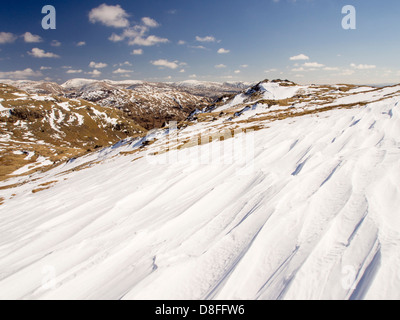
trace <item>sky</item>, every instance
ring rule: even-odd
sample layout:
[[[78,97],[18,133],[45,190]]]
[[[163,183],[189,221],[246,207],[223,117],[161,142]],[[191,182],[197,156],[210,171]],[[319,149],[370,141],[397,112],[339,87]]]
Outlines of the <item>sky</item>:
[[[331,83],[384,84],[400,82],[400,0],[235,0],[179,0],[113,1],[109,0],[61,1],[20,0],[1,3],[0,15],[0,79],[46,80],[61,83],[73,78],[85,78],[119,80],[139,80],[169,82],[193,79],[203,81],[260,81],[264,79],[288,79],[298,83]],[[42,13],[44,5],[52,5],[56,10],[55,29],[44,29],[41,22],[48,12]],[[345,29],[342,22],[350,23],[355,16],[355,29]],[[352,17],[349,11],[342,12],[345,5],[352,5],[356,11]]]

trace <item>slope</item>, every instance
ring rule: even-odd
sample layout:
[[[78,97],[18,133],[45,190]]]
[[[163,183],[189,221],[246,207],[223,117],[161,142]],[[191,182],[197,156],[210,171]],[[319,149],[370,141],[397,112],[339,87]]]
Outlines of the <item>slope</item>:
[[[342,87],[338,88],[308,87],[288,99],[301,99],[295,95],[309,95],[312,101],[298,107],[261,102],[256,112],[250,108],[237,117],[227,114],[209,121],[207,113],[201,113],[195,122],[150,132],[146,138],[127,139],[116,145],[66,163],[45,173],[35,173],[29,183],[3,191],[4,203],[0,208],[0,298],[51,299],[57,298],[94,299],[400,299],[400,190],[398,186],[400,167],[400,87],[366,89]],[[188,140],[197,141],[200,135],[207,137],[202,145],[190,144]],[[41,185],[48,189],[31,193]],[[236,111],[243,107],[242,103],[232,106]],[[342,104],[333,103],[335,94]],[[236,133],[227,138],[231,129]]]

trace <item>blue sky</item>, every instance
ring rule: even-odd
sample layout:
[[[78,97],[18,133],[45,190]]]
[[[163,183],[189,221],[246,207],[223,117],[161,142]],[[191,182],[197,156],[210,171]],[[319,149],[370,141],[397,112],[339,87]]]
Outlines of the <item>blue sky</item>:
[[[255,81],[278,78],[289,79],[299,83],[400,83],[400,18],[400,0],[246,0],[210,0],[82,1],[32,1],[28,0],[3,3],[0,13],[0,78],[43,80],[55,81],[61,83],[72,78],[86,78],[120,80],[134,79],[154,81],[179,81],[189,79],[216,81]],[[41,12],[43,5],[53,5],[56,10],[56,30],[43,30],[41,23],[44,16]],[[346,30],[342,28],[342,8],[346,5],[353,5],[356,10],[356,30]]]

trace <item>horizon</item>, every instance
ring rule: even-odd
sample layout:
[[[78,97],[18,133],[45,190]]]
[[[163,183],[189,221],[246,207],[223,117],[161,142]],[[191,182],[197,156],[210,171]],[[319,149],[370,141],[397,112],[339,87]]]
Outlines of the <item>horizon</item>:
[[[347,15],[341,12],[348,2],[329,0],[252,0],[245,3],[237,0],[230,1],[229,6],[225,3],[206,0],[201,2],[176,0],[167,2],[156,0],[136,4],[125,1],[102,1],[68,2],[52,1],[55,9],[55,29],[44,29],[42,24],[47,12],[42,13],[42,9],[47,3],[43,1],[33,3],[25,0],[17,4],[11,3],[4,4],[0,16],[0,79],[46,81],[60,84],[78,78],[99,80],[106,79],[113,81],[135,80],[151,82],[179,82],[189,80],[220,82],[257,82],[263,79],[288,79],[299,84],[329,84],[384,85],[400,83],[400,68],[397,58],[400,52],[400,45],[393,40],[400,30],[395,14],[400,8],[400,2],[392,0],[385,1],[385,6],[376,1],[370,0],[351,2],[355,9],[355,29],[345,30],[342,24]]]

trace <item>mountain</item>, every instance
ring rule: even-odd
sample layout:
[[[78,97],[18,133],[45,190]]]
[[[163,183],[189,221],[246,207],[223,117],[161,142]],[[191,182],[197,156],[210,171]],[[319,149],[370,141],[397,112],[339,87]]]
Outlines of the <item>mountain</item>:
[[[156,127],[162,127],[163,124],[170,121],[180,121],[186,118],[195,108],[208,105],[211,101],[209,98],[182,91],[163,83],[155,83],[139,81],[125,81],[117,82],[108,80],[102,81],[97,81],[81,79],[75,79],[67,82],[62,85],[64,89],[64,95],[69,98],[76,98],[94,102],[104,107],[113,107],[118,109],[125,113],[125,115],[147,129],[152,129]]]
[[[27,92],[5,84],[0,84],[0,181],[14,175],[26,175],[38,170],[86,153],[94,149],[108,146],[128,137],[144,134],[146,130],[130,119],[117,109],[104,107],[82,100],[73,100],[54,95],[44,95]],[[25,85],[27,82],[19,82]]]
[[[72,99],[81,99],[99,104],[104,107],[114,107],[124,112],[126,116],[145,128],[149,130],[157,127],[161,127],[168,121],[182,121],[197,108],[206,106],[221,95],[236,94],[251,85],[251,83],[237,82],[228,82],[222,83],[191,80],[177,83],[162,83],[133,80],[120,81],[85,79],[78,78],[69,80],[61,85],[51,82],[16,80],[0,80],[0,82],[5,83],[30,93],[53,94]]]
[[[207,97],[214,99],[218,98],[223,95],[231,94],[235,94],[253,85],[253,83],[247,82],[226,82],[222,83],[216,82],[212,82],[193,80],[188,80],[180,82],[168,83],[171,86],[194,94]]]
[[[178,124],[150,131],[144,136],[128,138],[118,143],[56,166],[46,171],[32,173],[29,179],[14,176],[0,183],[2,202],[0,232],[0,299],[265,299],[400,299],[400,191],[398,186],[400,167],[400,85],[381,88],[347,85],[305,86],[283,80],[264,80],[238,94],[224,97]]]
[[[7,84],[14,87],[27,92],[31,93],[57,95],[64,95],[64,88],[54,82],[37,81],[25,80],[0,80],[0,83]]]

